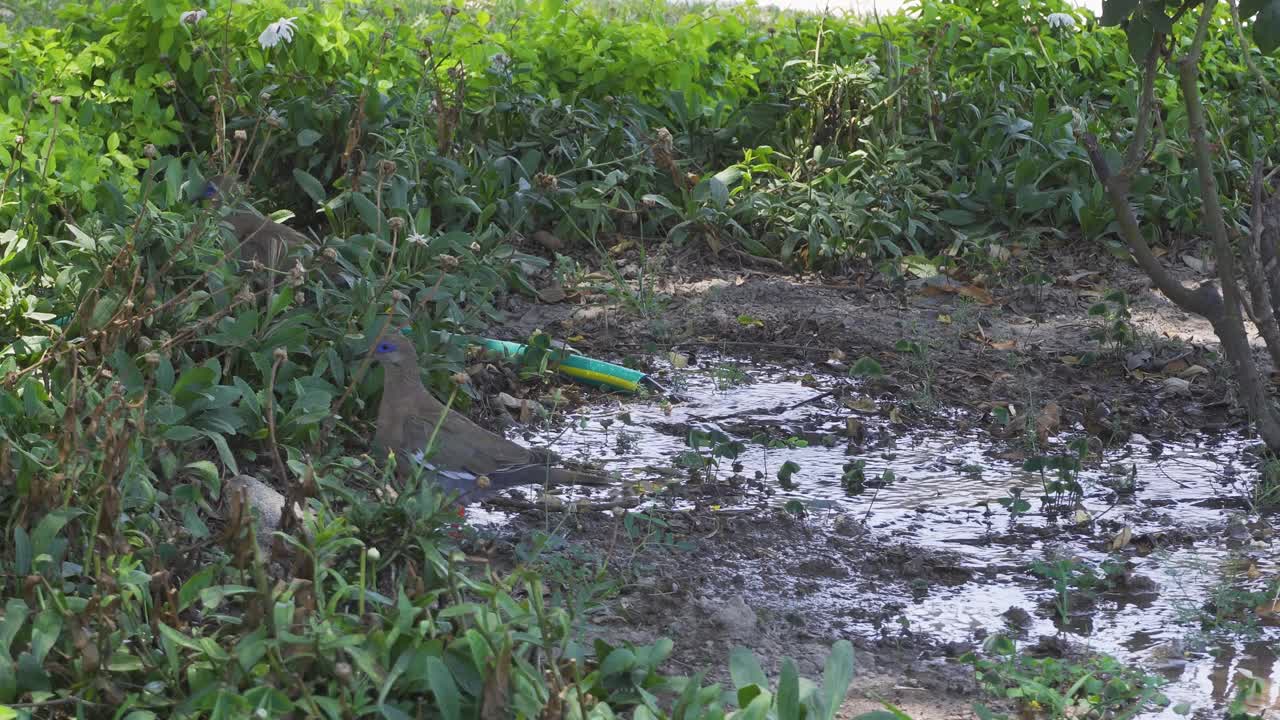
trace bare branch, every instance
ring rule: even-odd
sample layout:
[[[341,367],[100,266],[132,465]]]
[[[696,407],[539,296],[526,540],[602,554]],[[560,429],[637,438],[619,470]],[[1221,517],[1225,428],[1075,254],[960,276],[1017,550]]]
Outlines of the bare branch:
[[[1125,184],[1112,173],[1094,135],[1085,134],[1084,143],[1095,171],[1109,196],[1124,238],[1137,263],[1152,280],[1158,289],[1179,307],[1212,320],[1220,311],[1221,304],[1217,301],[1216,294],[1211,297],[1206,291],[1194,291],[1185,287],[1168,273],[1151,250],[1143,235],[1130,205]]]
[[[1246,283],[1250,293],[1255,316],[1253,320],[1268,347],[1274,368],[1280,369],[1280,326],[1276,321],[1271,290],[1264,273],[1261,260],[1262,213],[1263,201],[1262,182],[1263,160],[1255,161],[1251,179],[1251,224],[1249,236],[1242,245],[1242,254]]]
[[[1194,40],[1186,54],[1177,61],[1180,84],[1187,113],[1189,130],[1193,146],[1202,198],[1203,216],[1215,253],[1222,290],[1222,302],[1216,317],[1206,315],[1222,344],[1223,352],[1233,369],[1233,374],[1240,388],[1241,398],[1265,443],[1272,449],[1280,448],[1280,414],[1272,402],[1261,374],[1253,359],[1252,350],[1241,314],[1242,298],[1238,284],[1235,257],[1228,235],[1214,172],[1213,158],[1208,139],[1204,110],[1199,90],[1198,64],[1207,30],[1216,0],[1206,0]]]
[[[1126,154],[1125,165],[1120,174],[1127,179],[1134,176],[1146,157],[1146,147],[1152,123],[1152,117],[1155,104],[1154,85],[1160,52],[1166,36],[1158,33],[1154,37],[1143,64],[1140,77],[1141,90],[1139,100],[1137,124],[1133,138]]]

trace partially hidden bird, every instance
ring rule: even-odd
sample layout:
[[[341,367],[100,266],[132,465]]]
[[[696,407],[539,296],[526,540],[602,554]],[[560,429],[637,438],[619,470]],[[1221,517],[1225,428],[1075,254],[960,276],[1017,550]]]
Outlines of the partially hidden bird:
[[[460,413],[447,407],[430,394],[422,382],[415,347],[407,337],[379,340],[372,349],[373,358],[384,368],[384,384],[376,423],[374,446],[382,453],[394,452],[397,463],[397,475],[403,479],[411,470],[411,462],[435,473],[437,482],[444,491],[458,493],[460,502],[470,502],[490,497],[505,489],[521,485],[601,484],[602,479],[592,474],[550,465],[556,459],[549,452],[530,449],[485,430]],[[425,457],[429,442],[434,450],[430,458]]]
[[[221,220],[229,225],[239,246],[240,261],[250,266],[255,261],[273,273],[285,270],[285,263],[291,250],[308,244],[308,239],[296,230],[251,211],[236,209],[243,197],[242,187],[234,176],[223,174],[209,179],[200,195],[216,207],[224,205],[234,208]]]

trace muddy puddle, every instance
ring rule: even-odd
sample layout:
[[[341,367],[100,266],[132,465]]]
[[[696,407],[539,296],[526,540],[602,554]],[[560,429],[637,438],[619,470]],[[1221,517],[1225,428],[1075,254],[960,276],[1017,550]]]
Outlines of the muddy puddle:
[[[1024,470],[1017,448],[995,440],[970,417],[933,408],[931,414],[954,422],[917,430],[891,421],[887,411],[904,393],[883,393],[817,365],[761,366],[727,357],[702,358],[685,368],[661,370],[658,378],[682,397],[669,404],[655,398],[610,398],[574,412],[570,422],[529,440],[550,445],[566,457],[587,460],[621,472],[649,505],[722,509],[803,504],[809,513],[835,515],[865,523],[874,537],[953,556],[968,580],[925,587],[903,599],[898,624],[941,641],[972,642],[1006,629],[1009,608],[1025,610],[1021,633],[1027,644],[1049,635],[1137,664],[1170,680],[1165,691],[1175,705],[1184,701],[1197,711],[1220,710],[1234,694],[1240,671],[1273,680],[1266,703],[1280,713],[1280,627],[1261,627],[1245,632],[1226,623],[1206,622],[1206,608],[1227,585],[1260,590],[1278,573],[1275,537],[1260,541],[1247,524],[1245,497],[1254,474],[1242,438],[1230,434],[1203,438],[1197,443],[1162,443],[1139,437],[1087,460],[1077,476],[1085,497],[1050,521],[1040,510],[1045,476]],[[1123,591],[1102,593],[1061,621],[1050,585],[1030,572],[1032,563],[1049,555],[1073,557],[1095,568],[1107,558],[1112,540],[1122,532],[1131,538],[1125,554],[1132,580]],[[838,613],[858,602],[858,589],[836,577],[819,584],[798,601],[806,613]],[[1015,519],[1001,502],[1015,497],[1017,487],[1031,509]],[[1070,449],[1060,440],[1046,455],[1065,455]],[[883,632],[844,624],[851,632]],[[779,470],[790,470],[788,483],[778,479]],[[1147,717],[1178,717],[1171,710]]]

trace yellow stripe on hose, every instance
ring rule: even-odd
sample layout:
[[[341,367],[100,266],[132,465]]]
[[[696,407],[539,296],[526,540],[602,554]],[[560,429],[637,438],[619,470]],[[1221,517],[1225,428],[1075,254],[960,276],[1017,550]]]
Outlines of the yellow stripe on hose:
[[[638,383],[633,382],[600,372],[581,368],[570,367],[562,365],[557,369],[562,372],[577,378],[592,381],[626,390],[634,390],[638,388]]]

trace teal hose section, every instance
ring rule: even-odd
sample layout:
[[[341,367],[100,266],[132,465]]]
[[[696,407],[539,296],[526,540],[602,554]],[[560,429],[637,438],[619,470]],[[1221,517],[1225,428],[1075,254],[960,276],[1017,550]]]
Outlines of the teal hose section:
[[[635,393],[642,384],[660,392],[667,391],[642,372],[618,365],[586,357],[575,351],[553,348],[550,352],[549,367],[578,382],[603,389]],[[469,341],[482,346],[490,353],[519,362],[529,348],[524,344],[487,338],[468,337]],[[406,335],[410,334],[410,328],[405,327],[401,332]]]
[[[645,373],[618,365],[590,358],[574,352],[567,354],[556,352],[553,356],[552,366],[559,372],[581,383],[606,389],[634,392],[647,380]],[[484,338],[480,338],[479,343],[489,351],[499,355],[519,360],[527,349],[527,346],[519,343]],[[558,361],[553,360],[558,355]]]

